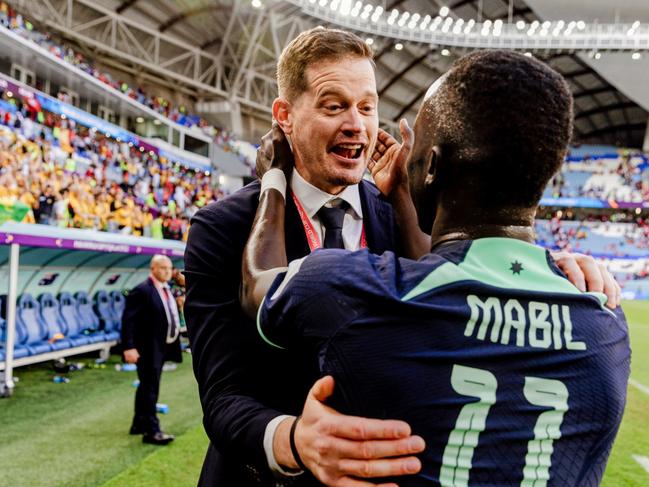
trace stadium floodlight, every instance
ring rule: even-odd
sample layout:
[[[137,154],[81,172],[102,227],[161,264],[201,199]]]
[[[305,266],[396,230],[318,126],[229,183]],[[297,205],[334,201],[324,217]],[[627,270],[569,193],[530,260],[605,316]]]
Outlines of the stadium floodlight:
[[[402,50],[404,46],[403,45],[402,43],[396,43],[394,47],[395,47],[395,50],[400,51]]]
[[[410,21],[408,24],[408,28],[413,29],[416,27],[418,22],[421,17],[419,13],[414,13],[410,19]]]
[[[601,58],[601,54],[600,52],[596,52],[594,55],[594,59],[599,60]]]
[[[376,39],[388,36],[396,42],[405,41],[426,44],[478,48],[504,48],[536,51],[544,49],[549,50],[592,52],[614,50],[619,51],[640,52],[649,51],[649,29],[638,20],[624,24],[619,22],[604,24],[597,22],[587,23],[583,20],[537,20],[529,22],[522,18],[509,22],[503,19],[478,21],[474,19],[455,17],[447,5],[442,5],[437,16],[420,14],[413,11],[405,11],[392,8],[387,12],[383,6],[377,6],[378,0],[373,2],[349,0],[288,0],[288,2],[301,7],[305,13],[327,23],[336,23],[342,27],[359,31]],[[369,22],[360,22],[350,17],[359,18]]]
[[[442,27],[442,31],[443,33],[447,33],[450,29],[453,23],[453,19],[451,17],[447,17],[444,22]]]
[[[370,37],[369,37],[365,39],[366,44],[371,46],[372,44],[373,46],[374,40],[374,39]]]
[[[372,15],[371,20],[376,23],[380,18],[384,11],[383,7],[382,6],[378,6]]]
[[[443,56],[448,56],[450,55],[450,51],[449,50],[445,48],[446,49],[442,49],[441,54]]]
[[[340,3],[339,12],[343,15],[349,15],[352,5],[352,0],[342,0]]]
[[[405,26],[406,23],[410,16],[410,12],[406,11],[404,11],[401,16],[398,22],[398,26],[402,27]]]
[[[631,57],[633,61],[634,60],[638,60],[641,59],[642,56],[640,52],[634,52]]]

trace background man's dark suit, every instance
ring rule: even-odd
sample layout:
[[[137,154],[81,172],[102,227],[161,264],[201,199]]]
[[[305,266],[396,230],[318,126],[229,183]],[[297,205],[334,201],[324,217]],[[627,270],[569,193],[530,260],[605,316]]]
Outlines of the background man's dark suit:
[[[155,404],[157,400],[161,373],[165,360],[181,362],[182,358],[179,337],[171,344],[166,343],[168,328],[167,317],[163,303],[152,279],[148,278],[129,292],[126,298],[126,304],[122,319],[121,341],[124,350],[135,348],[140,355],[137,364],[138,377],[141,382],[136,392],[134,426],[146,433],[154,433],[160,430]]]
[[[300,414],[309,388],[317,378],[314,368],[300,366],[306,361],[294,352],[275,349],[262,341],[257,332],[256,324],[244,316],[240,308],[239,293],[243,249],[248,238],[257,207],[260,187],[259,182],[253,182],[230,196],[201,209],[193,218],[185,254],[185,269],[187,297],[184,309],[192,351],[194,368],[204,413],[204,425],[211,442],[203,467],[200,486],[243,487],[250,485],[272,485],[270,473],[263,448],[263,437],[267,423],[278,414]],[[395,224],[392,209],[372,184],[363,181],[359,186],[367,243],[371,251],[378,254],[395,249]],[[310,250],[295,204],[289,196],[286,211],[286,246],[289,261],[306,256]],[[304,474],[294,485],[304,485],[310,482]]]

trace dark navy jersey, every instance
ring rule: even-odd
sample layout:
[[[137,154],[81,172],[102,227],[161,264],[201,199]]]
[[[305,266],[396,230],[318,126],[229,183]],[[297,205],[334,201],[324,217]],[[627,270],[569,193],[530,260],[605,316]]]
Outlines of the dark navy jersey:
[[[295,264],[275,280],[259,311],[258,328],[265,340],[275,347],[313,347],[322,374],[331,374],[336,379],[334,407],[344,413],[377,418],[406,420],[426,442],[420,475],[394,479],[401,485],[562,487],[599,485],[623,413],[630,358],[627,328],[622,311],[604,308],[604,295],[579,292],[558,270],[546,250],[515,239],[487,238],[446,244],[418,261],[397,258],[392,252],[377,256],[364,251],[319,250]]]

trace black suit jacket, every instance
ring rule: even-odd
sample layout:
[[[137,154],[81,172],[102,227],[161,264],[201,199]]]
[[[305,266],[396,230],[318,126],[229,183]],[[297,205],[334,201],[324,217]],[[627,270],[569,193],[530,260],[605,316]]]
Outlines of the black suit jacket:
[[[166,360],[181,362],[182,358],[179,338],[171,344],[167,345],[166,340],[168,329],[168,323],[163,303],[158,292],[150,278],[148,278],[130,291],[126,297],[125,307],[122,319],[121,340],[124,351],[135,347],[140,355],[139,365],[152,365],[160,368]]]
[[[263,437],[267,423],[279,414],[300,414],[309,388],[318,377],[314,354],[309,360],[309,350],[293,351],[279,350],[269,346],[259,337],[255,323],[242,313],[239,300],[242,253],[250,232],[258,204],[260,184],[257,180],[233,194],[200,210],[193,218],[185,253],[185,271],[187,295],[184,310],[192,351],[194,371],[198,382],[204,416],[204,425],[211,442],[199,484],[206,486],[241,487],[249,485],[271,485],[272,481],[263,448]],[[359,187],[368,246],[375,254],[395,249],[395,226],[392,208],[382,197],[375,186],[363,180]],[[293,200],[287,199],[285,226],[287,255],[289,261],[306,256],[310,252],[302,224]],[[307,475],[302,475],[295,485],[309,485]]]

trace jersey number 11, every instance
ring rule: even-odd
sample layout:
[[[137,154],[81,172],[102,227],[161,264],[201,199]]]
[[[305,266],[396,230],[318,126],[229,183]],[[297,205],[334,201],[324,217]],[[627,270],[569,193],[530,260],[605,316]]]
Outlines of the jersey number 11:
[[[485,429],[486,421],[490,408],[496,401],[497,379],[490,371],[458,365],[454,365],[451,376],[451,385],[456,392],[464,396],[477,397],[478,401],[467,404],[461,409],[444,451],[440,476],[440,482],[443,487],[467,487],[471,468],[474,450],[478,444],[480,433]],[[540,414],[534,428],[534,437],[528,444],[521,487],[545,487],[548,481],[554,440],[561,437],[560,429],[564,415],[568,408],[568,390],[561,381],[525,376],[524,395],[528,402],[533,405],[553,408]]]

